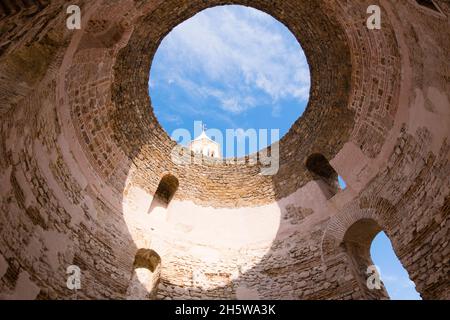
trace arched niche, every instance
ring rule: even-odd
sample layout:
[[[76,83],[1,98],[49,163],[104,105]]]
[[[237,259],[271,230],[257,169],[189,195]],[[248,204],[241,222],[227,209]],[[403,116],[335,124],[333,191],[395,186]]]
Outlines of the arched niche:
[[[154,250],[141,248],[137,251],[133,265],[133,270],[131,280],[127,292],[127,300],[139,300],[156,299],[157,289],[160,279],[161,258]]]
[[[156,190],[150,207],[149,212],[151,212],[154,208],[158,207],[167,208],[169,204],[176,192],[179,186],[179,181],[173,174],[167,174],[162,177]]]

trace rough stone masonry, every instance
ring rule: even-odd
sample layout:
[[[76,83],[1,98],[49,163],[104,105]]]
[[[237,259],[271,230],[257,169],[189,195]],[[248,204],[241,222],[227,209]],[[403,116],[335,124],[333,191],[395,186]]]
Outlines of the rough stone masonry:
[[[72,299],[75,293],[67,286],[69,265],[79,267],[82,287],[76,292],[77,299],[388,299],[385,289],[371,290],[366,286],[366,268],[372,264],[369,250],[372,239],[382,230],[388,235],[395,251],[423,299],[449,299],[450,151],[450,5],[449,1],[339,0],[304,1],[290,0],[75,0],[70,3],[81,7],[81,30],[66,29],[67,1],[59,0],[1,1],[0,6],[0,299]],[[287,26],[302,45],[310,66],[312,79],[309,103],[305,112],[279,142],[280,168],[274,176],[259,175],[261,164],[251,166],[240,160],[233,164],[205,161],[186,166],[175,164],[169,155],[175,144],[156,120],[148,93],[148,77],[153,56],[162,38],[174,27],[205,8],[227,4],[247,5],[268,13]],[[381,30],[366,28],[367,6],[375,4],[381,8]],[[337,174],[347,182],[346,190],[336,189]]]

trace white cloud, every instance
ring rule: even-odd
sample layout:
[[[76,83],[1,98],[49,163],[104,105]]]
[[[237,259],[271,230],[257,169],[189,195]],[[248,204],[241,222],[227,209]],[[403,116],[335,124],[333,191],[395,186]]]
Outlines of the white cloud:
[[[161,67],[154,71],[156,78],[151,81],[150,88],[154,87],[153,81],[163,81],[168,85],[177,85],[190,94],[205,98],[214,98],[218,103],[219,108],[235,115],[264,103],[271,102],[274,107],[273,114],[279,113],[278,100],[286,98],[293,98],[301,102],[307,101],[309,95],[310,77],[307,63],[300,46],[293,37],[270,16],[257,10],[238,6],[226,6],[208,9],[179,25],[164,39],[159,49]],[[262,93],[256,97],[252,96],[255,91]],[[210,85],[221,82],[220,86]],[[198,79],[193,75],[201,75]]]

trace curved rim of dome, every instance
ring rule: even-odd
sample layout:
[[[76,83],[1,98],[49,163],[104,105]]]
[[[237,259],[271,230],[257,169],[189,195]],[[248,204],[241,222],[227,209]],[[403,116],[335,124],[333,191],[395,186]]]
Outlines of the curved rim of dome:
[[[113,126],[117,134],[115,137],[131,158],[139,153],[140,147],[151,142],[168,155],[177,143],[171,139],[154,114],[148,87],[151,66],[155,54],[161,42],[175,27],[203,10],[214,7],[228,5],[240,5],[254,8],[268,14],[286,27],[294,36],[304,51],[310,70],[310,95],[304,113],[296,119],[288,131],[279,141],[280,146],[287,145],[297,138],[298,132],[309,131],[309,152],[320,152],[330,159],[335,155],[349,138],[354,124],[354,111],[349,108],[352,79],[352,61],[347,37],[339,22],[328,16],[319,18],[321,24],[328,26],[327,31],[334,29],[335,34],[325,33],[324,39],[311,32],[312,28],[299,28],[298,24],[310,20],[307,14],[299,13],[304,16],[296,23],[290,22],[291,16],[284,10],[282,2],[261,3],[257,0],[213,0],[208,3],[200,0],[193,0],[186,3],[182,0],[168,0],[160,4],[152,11],[139,19],[127,45],[120,50],[114,66],[114,82],[112,86],[112,100],[115,105]],[[326,62],[332,61],[331,65],[339,66],[338,75],[329,77],[334,83],[322,83],[320,67],[325,64],[316,51],[331,53],[331,49],[338,50],[340,54],[328,53]],[[327,137],[341,136],[337,145],[326,144]],[[325,112],[319,108],[332,109],[327,112],[335,115],[334,119],[322,118]],[[321,7],[320,3],[303,5],[314,11]],[[253,156],[267,148],[262,148],[258,152],[235,159],[245,159]],[[327,125],[318,125],[317,121],[309,121],[314,118],[318,114],[320,122]],[[337,131],[336,120],[345,125]],[[333,92],[336,96],[328,95],[322,90],[328,86],[328,93]],[[175,18],[170,15],[174,9],[178,10]],[[284,156],[280,151],[280,161]],[[158,20],[169,21],[164,24]],[[330,101],[321,101],[325,97]],[[130,113],[130,105],[134,111]],[[328,45],[325,49],[324,42]],[[319,147],[316,142],[321,142]]]

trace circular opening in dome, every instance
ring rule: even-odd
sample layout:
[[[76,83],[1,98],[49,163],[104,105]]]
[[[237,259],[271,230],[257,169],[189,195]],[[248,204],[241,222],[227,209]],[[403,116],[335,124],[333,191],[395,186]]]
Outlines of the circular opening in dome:
[[[206,9],[175,27],[162,41],[153,59],[150,73],[149,90],[154,112],[163,128],[174,140],[195,152],[199,152],[212,157],[241,157],[258,151],[277,141],[288,132],[292,125],[303,113],[308,103],[310,88],[310,71],[304,52],[294,35],[280,22],[271,16],[259,10],[239,5],[227,5]],[[216,143],[195,145],[191,141],[201,137],[204,130],[203,137],[207,137]],[[179,136],[180,130],[184,130],[189,138]]]

